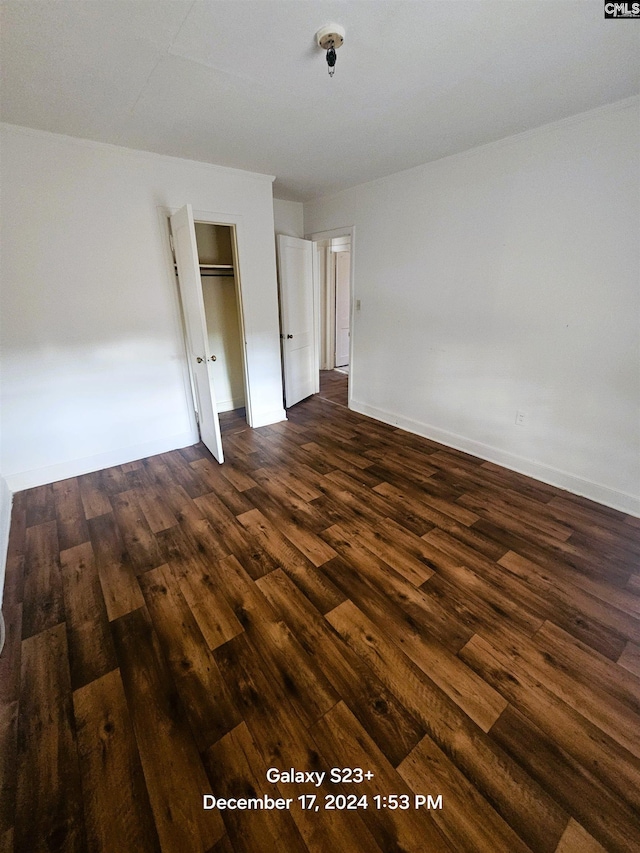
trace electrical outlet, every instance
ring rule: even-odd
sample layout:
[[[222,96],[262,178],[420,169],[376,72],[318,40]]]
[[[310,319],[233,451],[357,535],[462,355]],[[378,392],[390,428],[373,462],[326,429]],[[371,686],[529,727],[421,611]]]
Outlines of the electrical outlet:
[[[526,418],[526,414],[522,411],[518,410],[516,413],[515,424],[518,425],[523,425],[525,422]]]

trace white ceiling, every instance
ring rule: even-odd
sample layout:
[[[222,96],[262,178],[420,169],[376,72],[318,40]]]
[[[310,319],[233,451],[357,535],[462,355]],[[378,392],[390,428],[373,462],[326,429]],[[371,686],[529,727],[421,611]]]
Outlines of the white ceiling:
[[[18,0],[2,2],[1,117],[6,122],[183,157],[276,175],[275,197],[306,200],[426,162],[636,94],[640,87],[640,21],[603,19],[603,0],[335,0],[224,0]],[[334,20],[347,28],[333,80],[329,78],[323,52],[314,45],[315,30]]]

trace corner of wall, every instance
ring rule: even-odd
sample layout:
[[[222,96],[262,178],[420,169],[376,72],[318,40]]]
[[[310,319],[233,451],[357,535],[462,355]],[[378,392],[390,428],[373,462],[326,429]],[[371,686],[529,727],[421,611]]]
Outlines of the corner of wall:
[[[273,200],[275,233],[298,238],[304,238],[303,204],[300,202],[287,201],[274,198]]]

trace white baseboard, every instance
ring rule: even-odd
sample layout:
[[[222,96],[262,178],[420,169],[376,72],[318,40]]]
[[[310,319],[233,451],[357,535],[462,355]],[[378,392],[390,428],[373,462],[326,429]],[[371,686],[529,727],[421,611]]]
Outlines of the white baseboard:
[[[451,432],[401,416],[352,399],[348,405],[352,410],[388,424],[494,463],[519,473],[523,474],[633,516],[640,517],[640,497],[629,494],[580,477],[570,473]]]
[[[77,459],[37,469],[6,475],[7,484],[13,493],[27,489],[111,467],[195,444],[199,441],[198,433],[186,432],[174,436],[99,454],[94,456]]]
[[[13,493],[111,467],[195,444],[200,441],[198,433],[189,431],[177,435],[103,453],[94,456],[71,460],[51,466],[5,475],[9,490]],[[285,409],[281,408],[276,410],[261,412],[259,420],[252,427],[266,426],[287,419]]]
[[[222,401],[218,400],[217,403],[217,409],[219,414],[245,407],[244,397],[240,398]]]
[[[269,411],[261,412],[256,420],[256,417],[251,425],[252,428],[257,428],[270,425],[282,421],[287,420],[286,412],[284,408]]]

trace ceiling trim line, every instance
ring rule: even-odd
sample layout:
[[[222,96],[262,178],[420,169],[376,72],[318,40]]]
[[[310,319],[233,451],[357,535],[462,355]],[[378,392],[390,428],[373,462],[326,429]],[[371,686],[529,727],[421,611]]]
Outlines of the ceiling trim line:
[[[68,135],[40,129],[0,121],[0,130],[19,136],[30,136],[70,142],[82,147],[89,148],[107,150],[111,152],[139,158],[156,160],[159,158],[172,161],[179,161],[200,166],[209,171],[213,171],[240,176],[263,182],[273,183],[277,176],[237,168],[209,162],[155,152],[143,149],[137,149],[106,142]]]
[[[467,159],[483,152],[498,149],[548,133],[552,133],[562,129],[588,121],[600,115],[619,112],[633,108],[640,109],[640,95],[634,95],[623,100],[608,103],[595,108],[542,125],[458,152],[433,159],[405,169],[401,169],[383,176],[348,186],[334,193],[315,196],[302,202],[304,205],[339,197],[343,194],[361,187],[377,185],[396,178],[401,175],[406,176],[425,170],[437,163]]]

